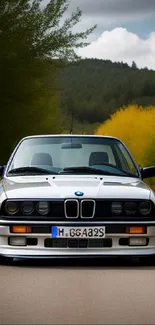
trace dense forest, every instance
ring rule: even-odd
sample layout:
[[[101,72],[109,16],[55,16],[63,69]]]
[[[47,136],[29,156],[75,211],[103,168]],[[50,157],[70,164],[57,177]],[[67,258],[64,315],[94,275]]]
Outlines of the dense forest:
[[[71,63],[64,69],[60,72],[61,94],[61,109],[66,118],[66,130],[68,130],[69,121],[73,112],[75,123],[75,132],[85,130],[92,131],[95,125],[104,121],[121,107],[131,104],[136,104],[144,106],[155,105],[155,71],[146,69],[138,69],[134,61],[131,67],[128,64],[120,62],[113,63],[109,60],[88,59],[84,59],[75,63]]]

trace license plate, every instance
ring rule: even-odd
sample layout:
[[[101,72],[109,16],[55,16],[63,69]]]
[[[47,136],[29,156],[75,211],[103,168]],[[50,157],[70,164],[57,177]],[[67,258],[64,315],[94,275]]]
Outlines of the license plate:
[[[53,238],[104,238],[105,236],[105,227],[67,227],[57,226],[53,226],[51,230],[52,239]]]

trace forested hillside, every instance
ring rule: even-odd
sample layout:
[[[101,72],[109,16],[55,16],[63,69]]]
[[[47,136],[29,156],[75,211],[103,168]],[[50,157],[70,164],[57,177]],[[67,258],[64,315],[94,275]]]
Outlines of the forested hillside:
[[[68,65],[60,74],[61,88],[61,109],[65,115],[70,115],[72,110],[74,111],[74,119],[79,122],[79,126],[76,131],[80,128],[80,125],[85,124],[90,125],[88,124],[100,123],[105,120],[113,113],[122,106],[126,106],[130,104],[136,104],[144,106],[155,105],[155,71],[146,69],[138,69],[133,61],[132,67],[130,67],[124,63],[113,63],[109,60],[85,59],[73,64]],[[68,119],[66,119],[66,128],[68,123]]]

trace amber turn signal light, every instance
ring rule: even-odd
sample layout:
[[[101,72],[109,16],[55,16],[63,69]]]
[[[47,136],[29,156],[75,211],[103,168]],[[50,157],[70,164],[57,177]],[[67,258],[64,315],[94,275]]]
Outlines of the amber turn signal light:
[[[32,228],[29,226],[25,226],[19,225],[21,226],[12,226],[11,232],[14,233],[31,233],[32,232]]]
[[[146,227],[140,226],[130,226],[132,227],[127,227],[126,229],[126,233],[131,234],[145,234],[146,232]]]

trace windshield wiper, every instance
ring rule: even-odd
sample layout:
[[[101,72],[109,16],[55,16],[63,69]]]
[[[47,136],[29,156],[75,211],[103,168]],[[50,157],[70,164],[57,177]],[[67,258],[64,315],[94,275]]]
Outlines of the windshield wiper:
[[[47,170],[42,168],[36,167],[32,167],[26,166],[28,167],[21,167],[13,169],[8,172],[8,174],[25,174],[23,175],[28,174],[59,174],[56,172]]]
[[[138,176],[132,173],[129,173],[120,168],[119,168],[112,164],[108,163],[94,163],[94,165],[98,165],[111,167],[115,169],[116,170],[120,171],[122,173],[126,175],[124,176],[136,177]]]
[[[87,166],[84,166],[80,167],[67,167],[63,169],[63,171],[58,174],[69,173],[79,173],[94,174],[109,175],[120,176],[117,174],[112,172],[100,170],[100,169],[88,167]]]

